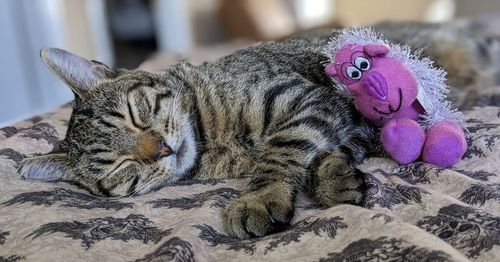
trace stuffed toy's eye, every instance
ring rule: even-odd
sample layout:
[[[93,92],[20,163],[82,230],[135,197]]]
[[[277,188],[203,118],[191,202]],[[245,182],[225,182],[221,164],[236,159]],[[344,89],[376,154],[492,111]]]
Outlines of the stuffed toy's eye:
[[[362,75],[361,71],[358,68],[351,66],[347,68],[346,72],[348,77],[353,80],[357,80],[361,79]]]
[[[355,63],[354,63],[356,67],[362,71],[366,71],[370,69],[371,65],[369,60],[363,57],[359,57],[355,59]]]

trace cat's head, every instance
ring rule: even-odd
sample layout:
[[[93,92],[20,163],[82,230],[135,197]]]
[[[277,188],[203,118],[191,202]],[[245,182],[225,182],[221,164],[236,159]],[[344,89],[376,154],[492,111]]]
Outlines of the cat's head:
[[[97,61],[90,61],[60,49],[51,48],[40,51],[43,62],[66,83],[75,94],[74,106],[65,139],[48,154],[27,159],[22,162],[20,172],[25,178],[45,180],[69,180],[86,188],[95,194],[107,196],[118,196],[144,194],[167,183],[183,178],[195,164],[198,152],[195,125],[193,99],[182,81],[168,73],[157,74],[136,70],[112,69]]]

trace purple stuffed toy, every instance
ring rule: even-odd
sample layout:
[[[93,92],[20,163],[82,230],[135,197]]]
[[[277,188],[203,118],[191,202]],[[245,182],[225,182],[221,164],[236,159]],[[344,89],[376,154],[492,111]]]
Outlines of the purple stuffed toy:
[[[326,73],[333,78],[339,88],[353,95],[356,108],[368,119],[381,128],[381,141],[388,154],[400,164],[408,164],[421,157],[424,162],[435,164],[442,167],[449,167],[458,162],[466,151],[467,146],[462,125],[463,117],[461,113],[451,108],[451,104],[445,100],[448,91],[445,82],[445,71],[432,67],[432,61],[426,58],[419,59],[417,54],[412,54],[409,47],[392,44],[384,40],[371,29],[359,28],[344,30],[331,41],[327,49],[327,54],[330,58],[330,62],[325,69]]]

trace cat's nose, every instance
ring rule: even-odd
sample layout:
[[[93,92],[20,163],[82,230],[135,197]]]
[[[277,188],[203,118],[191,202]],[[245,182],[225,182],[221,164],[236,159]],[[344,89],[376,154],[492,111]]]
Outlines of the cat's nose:
[[[384,76],[380,73],[372,70],[365,73],[363,80],[364,85],[367,93],[372,97],[378,100],[386,101],[388,90],[388,88],[387,82]]]
[[[174,153],[172,149],[165,140],[162,140],[159,145],[158,148],[157,155],[157,159],[161,159],[163,157],[167,157]]]

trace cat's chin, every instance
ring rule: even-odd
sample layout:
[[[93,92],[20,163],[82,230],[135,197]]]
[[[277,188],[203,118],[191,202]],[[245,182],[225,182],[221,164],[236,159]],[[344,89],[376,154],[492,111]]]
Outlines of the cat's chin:
[[[164,166],[168,171],[168,169],[172,170],[171,175],[168,182],[175,182],[183,178],[191,170],[195,163],[197,152],[196,144],[194,138],[195,137],[185,136],[175,151],[173,155],[164,158],[160,160],[160,164]]]
[[[194,166],[197,155],[197,150],[195,141],[193,137],[185,137],[178,149],[175,157],[176,163],[176,172],[175,176],[179,179],[183,178],[188,171]]]
[[[187,148],[186,142],[185,139],[181,142],[181,144],[178,149],[176,153],[176,159],[177,163],[181,162],[182,161],[185,154],[186,154]]]

